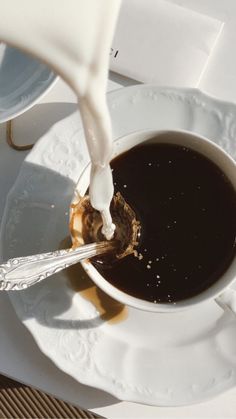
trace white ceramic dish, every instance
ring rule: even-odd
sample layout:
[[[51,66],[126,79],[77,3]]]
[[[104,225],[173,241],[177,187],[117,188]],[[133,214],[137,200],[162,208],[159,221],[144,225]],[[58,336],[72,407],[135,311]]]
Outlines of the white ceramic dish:
[[[236,329],[235,316],[230,312],[225,312],[213,302],[207,302],[190,310],[173,314],[150,313],[128,308],[128,317],[115,324],[108,323],[99,313],[92,302],[88,301],[83,292],[76,292],[69,286],[64,272],[26,291],[8,293],[18,316],[32,334],[42,351],[61,369],[83,383],[105,390],[121,399],[156,405],[173,406],[199,402],[217,395],[236,385]],[[68,234],[68,209],[73,192],[74,185],[88,161],[82,130],[78,123],[78,115],[74,114],[55,125],[37,144],[24,162],[18,178],[8,198],[1,229],[1,251],[4,259],[15,256],[56,248],[61,240]],[[235,158],[236,106],[213,99],[194,89],[182,89],[163,88],[141,85],[118,90],[109,94],[109,99],[115,138],[136,130],[147,129],[183,129],[198,133],[211,139],[221,146]],[[81,285],[84,280],[81,272]]]
[[[33,106],[54,84],[57,78],[51,69],[36,59],[16,49],[6,45],[0,42],[0,123],[7,121],[21,114]]]
[[[210,287],[201,293],[194,296],[188,299],[171,304],[157,304],[137,298],[119,290],[105,279],[93,265],[87,261],[81,262],[84,269],[97,286],[101,288],[104,292],[122,303],[131,307],[148,311],[163,313],[169,312],[173,313],[177,311],[190,308],[207,300],[214,299],[223,307],[230,309],[236,314],[236,292],[230,288],[230,284],[234,282],[236,278],[236,257],[234,259],[224,274]],[[123,137],[118,138],[114,143],[113,157],[117,156],[127,151],[138,144],[147,142],[152,143],[164,142],[178,144],[196,151],[203,154],[216,164],[228,178],[236,191],[236,164],[234,159],[220,147],[215,143],[201,136],[183,130],[169,131],[141,130],[143,131],[136,131]],[[79,204],[80,198],[84,196],[89,186],[91,166],[90,163],[81,175],[76,186],[74,197],[72,202],[70,226],[75,242],[83,244],[81,241],[81,230],[77,226],[81,219],[80,217],[76,217],[74,211],[74,205]],[[166,134],[165,140],[162,136]]]

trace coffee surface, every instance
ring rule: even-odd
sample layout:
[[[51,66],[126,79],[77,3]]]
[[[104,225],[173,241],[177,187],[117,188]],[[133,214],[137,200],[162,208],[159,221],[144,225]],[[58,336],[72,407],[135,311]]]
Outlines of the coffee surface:
[[[132,255],[126,257],[109,266],[105,264],[93,262],[104,277],[116,287],[133,296],[156,303],[163,302],[173,303],[196,295],[209,287],[226,271],[235,254],[236,216],[236,194],[231,184],[220,169],[213,163],[202,155],[190,149],[172,144],[149,144],[137,146],[116,158],[112,162],[115,191],[120,191],[124,198],[135,212],[138,219],[141,223],[141,238],[137,249],[139,258]]]

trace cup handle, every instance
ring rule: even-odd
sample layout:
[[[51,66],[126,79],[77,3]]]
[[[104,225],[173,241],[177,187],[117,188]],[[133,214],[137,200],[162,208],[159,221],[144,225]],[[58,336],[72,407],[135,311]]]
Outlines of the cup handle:
[[[235,314],[236,316],[236,291],[231,288],[227,288],[226,290],[222,292],[219,296],[215,298],[216,303],[224,310],[229,310]]]

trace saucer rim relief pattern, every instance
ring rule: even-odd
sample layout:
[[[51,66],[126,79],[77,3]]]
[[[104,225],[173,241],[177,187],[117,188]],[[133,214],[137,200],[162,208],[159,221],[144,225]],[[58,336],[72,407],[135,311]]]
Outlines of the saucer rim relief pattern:
[[[82,373],[82,366],[78,376],[71,370],[68,364],[74,357],[73,353],[68,353],[68,346],[63,343],[68,337],[75,339],[72,332],[58,329],[53,331],[54,335],[50,337],[50,331],[44,331],[48,338],[60,340],[60,348],[66,347],[61,353],[67,361],[62,365],[61,360],[56,360],[45,345],[45,341],[38,331],[34,331],[34,325],[31,320],[23,320],[26,313],[34,315],[40,309],[40,305],[45,296],[43,291],[39,291],[36,302],[30,295],[24,292],[15,294],[9,293],[10,299],[19,318],[31,333],[41,350],[45,354],[62,370],[69,374],[82,383],[93,386],[106,391],[122,400],[133,401],[141,403],[163,406],[177,406],[195,403],[211,398],[236,385],[235,376],[236,370],[230,369],[218,380],[213,377],[212,382],[200,392],[197,384],[193,383],[191,388],[184,390],[186,394],[179,399],[174,399],[172,389],[163,390],[162,394],[153,394],[151,388],[121,380],[111,373],[103,369],[96,364],[95,357],[89,356],[91,361],[87,372]],[[168,87],[160,87],[144,85],[138,85],[114,91],[108,94],[108,100],[111,112],[121,105],[123,101],[128,101],[132,106],[143,100],[158,101],[160,97],[165,97],[170,106],[179,102],[212,115],[219,121],[222,131],[217,143],[221,142],[225,149],[229,152],[233,142],[234,130],[236,133],[236,105],[220,101],[209,96],[196,89],[180,89]],[[16,182],[9,193],[2,221],[1,232],[1,246],[4,247],[4,237],[7,227],[7,220],[11,219],[11,223],[16,223],[20,213],[24,208],[25,193],[30,195],[33,189],[36,175],[32,174],[32,178],[25,181],[24,176],[24,163]],[[65,176],[71,177],[74,182],[71,167],[65,163],[70,163],[70,159],[74,158],[74,149],[67,148],[62,159],[62,163],[49,157],[51,150],[46,147],[47,139],[55,133],[55,127],[61,125],[59,121],[36,145],[25,160],[52,169]],[[96,344],[106,331],[98,327],[89,335],[92,330],[78,330],[81,340],[85,345],[85,352],[96,351]],[[84,159],[80,149],[81,160],[79,162],[81,172],[89,160],[83,144]],[[92,305],[86,305],[87,315],[92,319],[96,310]],[[53,283],[48,286],[47,295],[54,295]],[[50,329],[50,317],[44,311],[41,315],[47,318],[46,323]],[[62,133],[63,139],[62,144],[72,140]],[[78,133],[78,127],[72,132],[75,137]],[[193,132],[205,135],[196,130]],[[67,289],[68,292],[73,294],[71,290]],[[10,231],[13,236],[15,231]]]

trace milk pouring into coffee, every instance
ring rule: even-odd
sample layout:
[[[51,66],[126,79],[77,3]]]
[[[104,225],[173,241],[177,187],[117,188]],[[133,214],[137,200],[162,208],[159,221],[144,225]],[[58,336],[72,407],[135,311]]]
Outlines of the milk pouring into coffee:
[[[177,303],[188,300],[204,293],[226,274],[228,268],[235,259],[235,251],[236,223],[235,219],[236,205],[235,188],[223,173],[208,160],[204,162],[204,156],[193,154],[191,149],[168,147],[164,146],[151,148],[144,145],[133,150],[112,162],[116,187],[129,202],[137,217],[141,221],[142,233],[135,251],[137,257],[130,256],[123,258],[121,262],[105,266],[104,260],[97,260],[97,270],[106,281],[103,289],[110,290],[111,283],[116,291],[123,291],[123,294],[153,303]],[[42,0],[37,3],[31,0],[0,0],[0,40],[32,54],[44,61],[58,73],[71,87],[77,95],[91,160],[90,199],[92,206],[102,214],[102,232],[108,240],[112,238],[115,230],[110,211],[110,206],[114,193],[110,162],[112,154],[112,144],[111,123],[106,101],[106,87],[110,47],[121,0]],[[119,225],[116,221],[116,240]],[[200,169],[204,166],[206,171]],[[126,297],[122,302],[127,302]]]
[[[103,233],[107,239],[112,239],[115,227],[112,221],[109,208],[114,191],[111,170],[109,164],[112,152],[112,140],[111,123],[106,101],[106,88],[110,48],[121,0],[42,0],[36,3],[31,0],[1,0],[0,5],[1,9],[0,20],[0,40],[22,49],[36,56],[45,62],[51,67],[70,85],[77,95],[87,143],[91,159],[90,198],[93,207],[101,213],[103,224]]]

